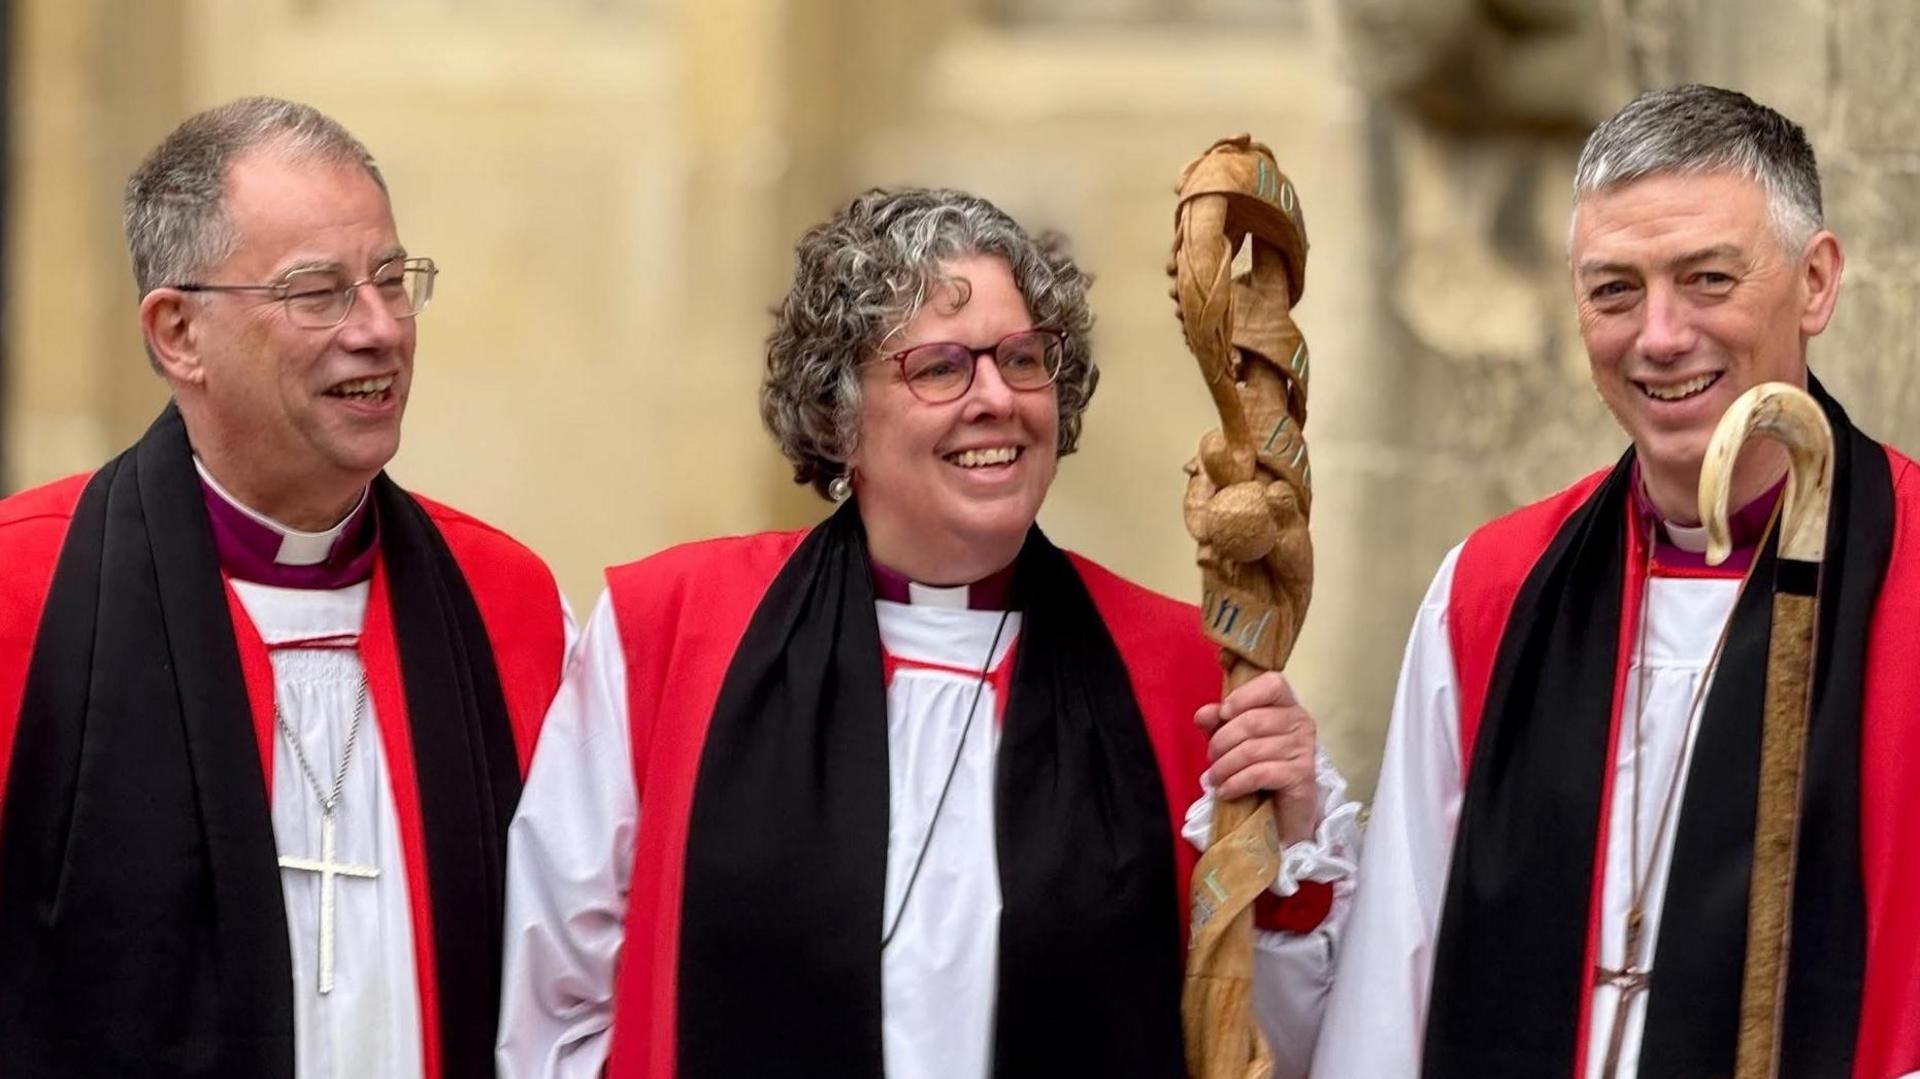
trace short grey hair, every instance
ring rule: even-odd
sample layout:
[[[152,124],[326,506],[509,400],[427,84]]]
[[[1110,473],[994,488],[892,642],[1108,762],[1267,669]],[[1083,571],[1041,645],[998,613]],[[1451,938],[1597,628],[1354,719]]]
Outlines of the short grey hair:
[[[156,147],[128,179],[124,194],[123,223],[136,284],[142,296],[156,288],[190,281],[230,255],[237,242],[225,207],[225,182],[232,163],[251,149],[266,146],[294,161],[362,166],[384,193],[387,185],[366,147],[337,122],[308,105],[269,97],[246,97],[200,113],[183,122]]]
[[[984,255],[1005,258],[1034,325],[1065,334],[1063,365],[1056,382],[1059,416],[1058,451],[1063,457],[1076,449],[1083,413],[1099,381],[1088,343],[1092,316],[1085,297],[1091,278],[1068,256],[1064,237],[1052,232],[1031,236],[1007,214],[983,198],[952,189],[871,189],[803,236],[796,247],[794,283],[778,310],[768,345],[760,400],[762,420],[793,467],[795,483],[810,484],[824,496],[856,446],[860,407],[860,366],[878,356],[886,341],[912,320],[945,277],[942,266],[956,259]]]
[[[1823,225],[1821,185],[1814,152],[1802,128],[1775,110],[1733,90],[1696,83],[1643,93],[1593,131],[1580,156],[1574,183],[1576,208],[1582,198],[1653,175],[1731,173],[1753,181],[1765,191],[1775,233],[1790,255],[1797,254]]]

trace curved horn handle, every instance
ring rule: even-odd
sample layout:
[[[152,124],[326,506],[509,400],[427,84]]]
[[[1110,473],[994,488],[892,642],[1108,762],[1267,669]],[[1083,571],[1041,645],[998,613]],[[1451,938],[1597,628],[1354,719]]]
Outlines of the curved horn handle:
[[[1700,479],[1699,511],[1708,531],[1707,562],[1717,566],[1730,555],[1729,501],[1735,462],[1749,434],[1760,434],[1781,443],[1789,453],[1789,475],[1781,516],[1780,557],[1818,564],[1823,559],[1833,475],[1833,435],[1823,409],[1807,392],[1787,383],[1770,381],[1750,388],[1733,403],[1719,422],[1706,451]]]

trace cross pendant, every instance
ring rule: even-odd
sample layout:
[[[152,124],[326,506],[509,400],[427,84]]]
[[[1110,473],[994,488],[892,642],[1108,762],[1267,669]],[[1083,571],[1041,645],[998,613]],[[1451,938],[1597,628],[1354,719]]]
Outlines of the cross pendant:
[[[1620,969],[1595,967],[1595,986],[1611,986],[1619,992],[1619,999],[1616,1005],[1606,1054],[1601,1073],[1605,1079],[1615,1079],[1618,1075],[1628,1015],[1635,995],[1648,989],[1650,984],[1651,971],[1628,965]]]
[[[1594,974],[1594,987],[1606,986],[1614,988],[1619,994],[1601,1074],[1606,1079],[1614,1079],[1618,1076],[1627,1020],[1635,995],[1650,987],[1651,970],[1634,965],[1634,958],[1641,954],[1641,938],[1645,920],[1637,900],[1630,909],[1626,923],[1622,966],[1618,969],[1596,966]]]
[[[342,876],[369,879],[378,878],[377,867],[349,864],[336,860],[336,836],[334,815],[331,806],[322,810],[321,827],[321,855],[318,860],[289,856],[282,856],[277,863],[284,869],[318,873],[320,877],[320,907],[318,992],[324,996],[332,991],[335,948],[335,891],[337,878]]]
[[[1603,967],[1596,967],[1595,984],[1608,986],[1620,991],[1624,998],[1649,988],[1651,972],[1630,966],[1624,969],[1617,970]]]

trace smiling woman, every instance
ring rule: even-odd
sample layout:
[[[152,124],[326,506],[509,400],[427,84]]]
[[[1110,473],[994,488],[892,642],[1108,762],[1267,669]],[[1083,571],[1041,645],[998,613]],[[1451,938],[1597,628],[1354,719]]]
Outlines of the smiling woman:
[[[1323,923],[1355,836],[1342,780],[1316,748],[1312,720],[1277,674],[1206,714],[1211,744],[1196,715],[1217,699],[1220,672],[1195,612],[1053,546],[1034,524],[1061,457],[1073,451],[1098,375],[1088,349],[1087,280],[1056,237],[1034,237],[989,202],[954,190],[868,191],[799,241],[794,280],[768,341],[761,413],[799,481],[842,504],[814,530],[695,543],[613,570],[544,733],[513,830],[501,1075],[551,1075],[554,1060],[619,1077],[778,1074],[909,1077],[1066,1074],[1184,1075],[1179,1009],[1185,890],[1216,784],[1308,790],[1320,808],[1316,834],[1289,851],[1260,951],[1267,1029],[1311,1032],[1323,997],[1334,931]],[[1309,1044],[1297,1034],[1275,1046],[1286,1076],[1302,1073]]]
[[[895,341],[904,350],[861,367],[860,434],[846,463],[849,493],[858,494],[874,559],[928,584],[958,584],[978,579],[1010,563],[1032,525],[1054,474],[1057,459],[1058,401],[1052,385],[1060,370],[1063,332],[1034,329],[1005,259],[976,255],[945,262],[930,301],[901,329]]]
[[[987,306],[1020,305],[1019,328],[1041,327],[1059,336],[1060,353],[1052,382],[1058,410],[1058,455],[1071,454],[1078,442],[1082,414],[1099,380],[1087,346],[1092,317],[1085,301],[1089,279],[1065,253],[1065,239],[1050,233],[1031,239],[1019,225],[987,201],[956,191],[872,191],[855,200],[840,214],[805,234],[795,251],[796,276],[768,343],[767,374],[761,397],[762,416],[800,481],[827,495],[833,478],[847,473],[860,436],[859,403],[865,387],[861,373],[887,350],[891,357],[940,338],[914,330],[915,318],[958,319],[980,286],[949,264],[963,260],[980,270],[995,259]]]

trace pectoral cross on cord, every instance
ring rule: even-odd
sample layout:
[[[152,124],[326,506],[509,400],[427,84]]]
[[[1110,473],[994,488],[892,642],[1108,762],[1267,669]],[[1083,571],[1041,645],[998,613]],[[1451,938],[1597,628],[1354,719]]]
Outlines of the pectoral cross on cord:
[[[1620,997],[1616,1004],[1607,1051],[1601,1074],[1609,1079],[1617,1076],[1628,1017],[1636,994],[1649,989],[1652,973],[1650,968],[1643,968],[1635,964],[1641,953],[1641,938],[1644,919],[1637,902],[1629,913],[1623,951],[1624,966],[1617,969],[1600,966],[1595,969],[1595,984],[1610,986],[1618,990]]]
[[[1604,1079],[1618,1078],[1627,1023],[1637,996],[1651,988],[1653,971],[1643,952],[1644,914],[1653,861],[1673,819],[1688,756],[1706,693],[1724,649],[1733,620],[1751,576],[1744,578],[1691,698],[1676,762],[1670,774],[1652,844],[1643,860],[1640,847],[1641,759],[1645,751],[1641,725],[1648,699],[1648,663],[1646,650],[1657,523],[1650,520],[1644,542],[1645,555],[1638,632],[1638,692],[1633,721],[1632,811],[1630,815],[1630,849],[1631,895],[1620,968],[1594,967],[1594,985],[1612,987],[1619,992],[1601,1074]]]

